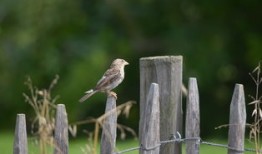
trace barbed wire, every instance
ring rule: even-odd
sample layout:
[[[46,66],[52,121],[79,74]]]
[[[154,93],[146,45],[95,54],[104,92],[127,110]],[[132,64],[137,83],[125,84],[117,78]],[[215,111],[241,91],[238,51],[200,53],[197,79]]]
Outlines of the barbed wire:
[[[188,141],[195,141],[197,145],[198,144],[202,144],[212,146],[219,147],[231,150],[238,152],[251,152],[255,153],[256,151],[256,149],[249,148],[245,148],[242,150],[232,147],[229,146],[224,144],[220,144],[212,142],[204,141],[199,137],[183,138],[181,137],[180,133],[176,132],[178,133],[175,135],[171,135],[170,140],[160,141],[160,143],[154,146],[150,147],[145,147],[142,145],[135,147],[131,148],[121,151],[114,153],[115,154],[122,154],[133,151],[137,150],[141,150],[148,151],[153,150],[160,147],[162,145],[173,143],[184,143]],[[260,152],[262,152],[261,150]]]

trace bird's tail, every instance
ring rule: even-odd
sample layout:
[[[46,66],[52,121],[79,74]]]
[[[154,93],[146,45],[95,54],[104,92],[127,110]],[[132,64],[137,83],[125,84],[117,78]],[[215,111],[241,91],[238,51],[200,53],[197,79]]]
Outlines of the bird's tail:
[[[95,92],[92,88],[91,90],[85,92],[85,95],[81,98],[79,100],[80,103],[84,102],[86,100],[98,91],[95,90]]]

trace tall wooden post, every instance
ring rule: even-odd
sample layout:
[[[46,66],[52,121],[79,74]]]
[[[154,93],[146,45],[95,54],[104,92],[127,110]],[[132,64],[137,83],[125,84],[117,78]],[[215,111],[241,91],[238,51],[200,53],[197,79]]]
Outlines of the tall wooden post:
[[[152,83],[150,87],[150,89],[147,96],[145,116],[144,117],[145,119],[143,120],[144,122],[141,127],[142,127],[142,131],[143,131],[141,135],[142,137],[141,139],[142,149],[140,149],[140,154],[159,154],[160,147],[158,146],[160,143],[160,127],[159,122],[160,117],[159,104],[159,88],[158,84],[154,83]],[[148,149],[151,148],[153,149]]]
[[[246,114],[245,101],[244,90],[243,85],[239,84],[236,84],[235,87],[231,102],[230,109],[229,129],[228,136],[228,146],[240,150],[244,150],[245,131],[246,119]],[[228,154],[243,154],[244,152],[228,149]]]
[[[27,154],[28,152],[27,135],[26,129],[26,125],[25,114],[17,114],[16,125],[15,132],[15,136],[13,148],[13,154]]]
[[[101,144],[100,153],[103,154],[113,154],[113,153],[115,149],[116,136],[117,126],[117,118],[116,103],[116,99],[112,96],[108,96],[106,104],[105,114],[110,114],[104,119],[103,124],[103,128],[101,140]],[[113,111],[114,110],[116,111]]]
[[[182,56],[159,56],[157,57],[148,57],[140,59],[140,120],[139,137],[141,137],[142,130],[141,125],[144,121],[143,120],[145,115],[146,101],[147,92],[149,91],[150,85],[151,83],[155,83],[159,84],[160,102],[160,140],[168,140],[172,134],[176,134],[176,132],[182,133],[182,93],[181,89],[182,85],[182,63],[183,59]],[[180,154],[181,152],[181,144],[177,143],[178,144],[168,144],[161,146],[160,151],[161,154],[175,154],[173,153]]]
[[[67,115],[66,111],[65,106],[64,104],[58,104],[57,107],[56,115],[55,130],[55,147],[54,154],[68,154],[68,122]]]
[[[186,119],[186,131],[185,129],[186,138],[192,138],[196,137],[196,138],[200,137],[200,120],[199,101],[199,95],[197,82],[196,78],[191,78],[189,79],[188,88],[187,102]],[[186,154],[199,154],[199,144],[197,139],[195,140],[188,140],[186,143]]]

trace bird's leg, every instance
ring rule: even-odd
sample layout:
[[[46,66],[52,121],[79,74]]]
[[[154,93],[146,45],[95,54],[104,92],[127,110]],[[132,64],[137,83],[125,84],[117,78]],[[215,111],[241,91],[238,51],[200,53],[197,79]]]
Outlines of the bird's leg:
[[[116,98],[114,99],[117,99],[117,94],[116,93],[112,91],[108,91],[107,94],[108,96],[112,96]]]

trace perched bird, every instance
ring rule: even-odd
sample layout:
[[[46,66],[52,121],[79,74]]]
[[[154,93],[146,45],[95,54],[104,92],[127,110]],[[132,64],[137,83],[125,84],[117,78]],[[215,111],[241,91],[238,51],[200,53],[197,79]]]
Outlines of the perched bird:
[[[102,77],[97,83],[96,87],[93,89],[89,90],[84,93],[86,93],[79,101],[79,102],[83,102],[94,94],[98,92],[104,92],[108,94],[106,95],[111,95],[117,98],[116,93],[115,93],[112,91],[111,90],[118,86],[123,80],[124,78],[124,69],[125,65],[128,65],[129,63],[122,59],[115,59],[112,63],[110,67],[104,74]]]

